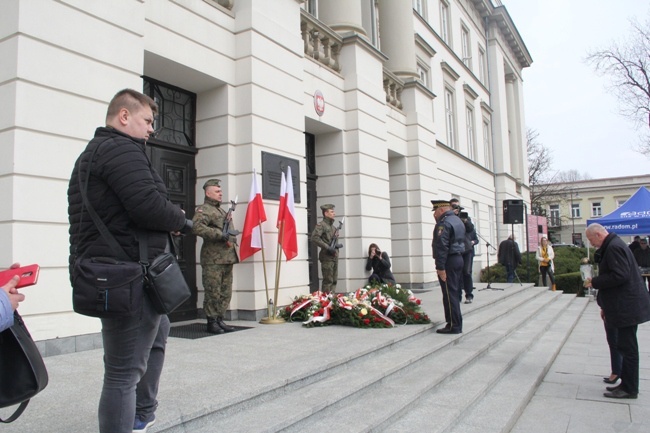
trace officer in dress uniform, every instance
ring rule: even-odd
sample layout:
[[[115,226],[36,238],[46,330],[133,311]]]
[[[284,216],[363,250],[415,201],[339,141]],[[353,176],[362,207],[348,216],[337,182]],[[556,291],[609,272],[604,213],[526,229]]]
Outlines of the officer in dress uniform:
[[[338,270],[338,250],[344,246],[338,242],[335,246],[330,245],[335,234],[334,219],[336,215],[333,204],[325,204],[320,207],[323,215],[322,221],[317,224],[310,237],[311,242],[320,247],[319,260],[321,265],[322,279],[321,291],[334,293],[336,289]]]
[[[446,326],[435,332],[443,334],[462,334],[462,317],[460,307],[461,286],[463,267],[463,260],[462,255],[465,250],[465,227],[463,223],[453,210],[448,200],[432,200],[434,216],[437,223],[434,230],[432,246],[434,260],[442,292]]]
[[[193,220],[193,233],[203,238],[203,244],[201,250],[200,261],[202,268],[202,278],[204,289],[204,299],[203,308],[207,318],[207,332],[214,334],[221,334],[234,331],[233,327],[227,325],[223,320],[232,296],[233,264],[240,262],[236,250],[236,236],[232,233],[236,233],[232,221],[229,228],[229,234],[224,235],[223,228],[226,221],[227,211],[221,207],[223,192],[221,188],[219,179],[210,179],[204,183],[205,199],[204,204],[197,207]]]

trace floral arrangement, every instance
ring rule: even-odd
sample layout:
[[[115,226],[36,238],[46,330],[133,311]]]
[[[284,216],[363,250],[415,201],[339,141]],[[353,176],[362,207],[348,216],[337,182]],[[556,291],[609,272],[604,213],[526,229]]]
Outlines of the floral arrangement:
[[[420,308],[421,301],[409,290],[402,289],[399,284],[394,285],[373,283],[348,294],[342,294],[315,292],[309,295],[297,296],[290,305],[279,310],[278,315],[288,321],[302,321],[304,326],[310,327],[336,324],[366,328],[385,328],[403,324],[422,324],[431,323],[428,317]]]

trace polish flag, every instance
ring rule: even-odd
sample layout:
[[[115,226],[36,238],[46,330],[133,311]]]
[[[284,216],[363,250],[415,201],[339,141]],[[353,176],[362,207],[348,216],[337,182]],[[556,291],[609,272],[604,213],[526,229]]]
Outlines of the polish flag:
[[[284,172],[281,172],[281,186],[279,199],[280,199],[277,218],[276,227],[279,230],[283,221],[286,204],[286,180]],[[279,238],[278,243],[283,244]]]
[[[242,261],[251,256],[262,249],[261,233],[261,223],[267,220],[266,216],[261,193],[258,187],[256,177],[256,171],[254,168],[248,206],[246,212],[245,220],[240,248],[240,259]]]
[[[278,221],[283,223],[282,236],[279,240],[285,255],[287,262],[297,256],[298,252],[296,225],[292,175],[290,165],[287,169],[285,184],[286,184],[286,188],[284,206],[281,199]]]

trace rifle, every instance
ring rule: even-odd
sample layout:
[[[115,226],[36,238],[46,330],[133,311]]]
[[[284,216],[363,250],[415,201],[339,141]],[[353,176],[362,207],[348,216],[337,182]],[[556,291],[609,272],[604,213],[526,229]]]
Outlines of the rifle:
[[[334,255],[335,253],[336,255],[336,250],[342,248],[343,246],[344,245],[338,243],[339,239],[339,235],[340,231],[342,228],[344,221],[345,218],[342,218],[339,222],[338,228],[336,228],[332,237],[332,239],[329,246],[328,251]],[[335,251],[332,253],[333,249]]]
[[[231,205],[226,215],[224,225],[222,231],[222,238],[224,241],[228,241],[230,236],[236,236],[240,234],[240,231],[236,230],[230,230],[230,226],[232,221],[232,214],[235,210],[237,204],[237,200],[238,196],[236,196],[235,200],[231,200]]]

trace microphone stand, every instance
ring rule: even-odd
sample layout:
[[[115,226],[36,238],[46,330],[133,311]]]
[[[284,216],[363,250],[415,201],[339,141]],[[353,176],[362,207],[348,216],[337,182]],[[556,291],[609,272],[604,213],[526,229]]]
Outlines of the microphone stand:
[[[489,248],[496,250],[493,245],[489,243],[489,241],[482,236],[481,237],[480,233],[476,232],[477,236],[484,241],[487,248],[486,252],[487,254],[487,277],[488,283],[486,287],[478,290],[478,291],[487,290],[505,290],[502,288],[494,288],[491,286],[490,275],[490,271],[489,254],[490,256]]]

